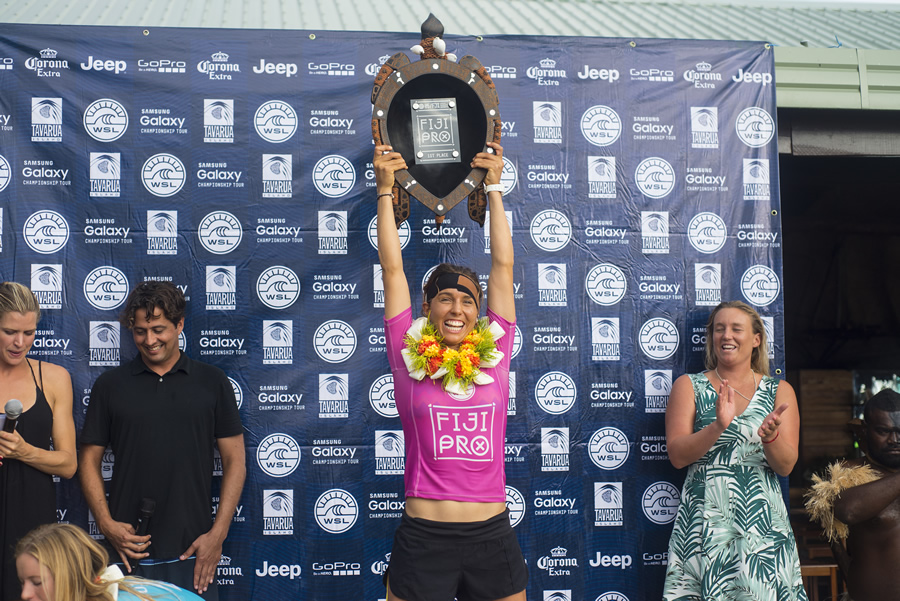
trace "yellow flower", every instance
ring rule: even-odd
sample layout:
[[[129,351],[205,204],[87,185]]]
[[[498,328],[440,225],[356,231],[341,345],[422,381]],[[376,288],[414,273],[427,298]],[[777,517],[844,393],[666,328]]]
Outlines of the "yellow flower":
[[[474,330],[466,337],[465,342],[469,343],[473,345],[477,345],[481,343],[483,339],[483,334],[480,332]]]
[[[449,348],[444,351],[444,364],[450,364],[457,360],[460,356],[459,351]]]

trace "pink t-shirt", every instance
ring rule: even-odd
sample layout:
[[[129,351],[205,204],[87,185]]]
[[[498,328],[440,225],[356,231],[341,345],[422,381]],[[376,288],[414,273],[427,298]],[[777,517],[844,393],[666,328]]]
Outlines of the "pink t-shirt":
[[[507,334],[496,340],[497,348],[505,355],[496,367],[482,370],[495,379],[493,383],[474,386],[474,391],[463,397],[450,394],[443,390],[441,379],[432,380],[426,376],[421,382],[411,378],[401,355],[405,335],[412,323],[412,312],[409,308],[390,320],[385,319],[387,352],[394,380],[394,395],[404,434],[406,454],[405,481],[406,496],[434,499],[473,502],[505,502],[505,435],[509,394],[509,367],[516,326],[487,309],[488,319],[499,324]]]

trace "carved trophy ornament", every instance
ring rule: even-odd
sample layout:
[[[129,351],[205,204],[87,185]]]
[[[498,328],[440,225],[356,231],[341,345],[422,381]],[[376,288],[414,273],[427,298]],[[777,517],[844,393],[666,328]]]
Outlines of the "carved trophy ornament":
[[[494,152],[486,143],[500,141],[501,122],[496,91],[492,79],[477,58],[466,55],[457,64],[455,55],[446,52],[443,24],[431,14],[421,27],[422,41],[410,49],[421,58],[413,64],[403,52],[395,54],[383,64],[375,79],[371,100],[373,105],[372,132],[375,145],[387,144],[402,155],[409,168],[395,172],[394,193],[394,214],[398,225],[409,217],[409,197],[414,197],[434,212],[439,226],[448,211],[466,197],[470,218],[483,226],[487,204],[482,184],[487,170],[470,168],[470,162],[478,152]]]

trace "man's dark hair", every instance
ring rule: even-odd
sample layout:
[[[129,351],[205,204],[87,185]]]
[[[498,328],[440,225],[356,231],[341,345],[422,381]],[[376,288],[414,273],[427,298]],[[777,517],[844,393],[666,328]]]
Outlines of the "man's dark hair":
[[[866,404],[864,410],[864,420],[869,423],[872,410],[878,410],[889,413],[900,412],[900,393],[890,389],[883,389],[869,399]]]
[[[123,310],[119,317],[119,321],[125,328],[129,329],[133,327],[137,310],[143,309],[150,317],[158,307],[164,317],[176,325],[184,318],[186,310],[186,302],[182,291],[170,282],[164,281],[146,281],[139,284],[132,290],[127,299]]]

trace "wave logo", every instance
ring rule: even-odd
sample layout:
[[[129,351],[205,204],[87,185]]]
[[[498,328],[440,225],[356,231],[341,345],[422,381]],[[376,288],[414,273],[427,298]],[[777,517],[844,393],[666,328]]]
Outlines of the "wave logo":
[[[587,109],[581,118],[580,125],[581,131],[586,140],[596,146],[607,146],[617,141],[621,135],[622,127],[621,120],[616,111],[607,106],[597,105]]]
[[[351,162],[343,156],[337,155],[327,155],[319,160],[314,166],[312,176],[315,187],[322,194],[330,198],[339,198],[351,191],[356,181],[356,172]]]
[[[762,265],[754,265],[746,270],[741,278],[740,284],[742,293],[746,300],[750,303],[757,306],[767,306],[776,300],[780,291],[780,281],[775,272],[769,267]]]
[[[232,387],[233,392],[235,397],[237,407],[239,410],[242,406],[243,400],[243,391],[240,385],[236,380],[229,376],[228,379]]]
[[[2,192],[8,185],[11,180],[11,167],[9,162],[4,156],[0,155],[0,192]]]
[[[623,487],[622,482],[594,482],[594,523],[595,527],[615,526],[622,526],[624,522],[623,517]]]
[[[513,359],[519,354],[523,347],[524,338],[520,329],[517,324],[515,327],[515,332],[512,350],[511,355],[511,359]]]
[[[617,193],[616,182],[616,162],[615,157],[597,156],[587,156],[588,166],[587,165],[588,181],[588,198],[615,198]]]
[[[238,247],[242,239],[243,230],[241,224],[233,214],[223,211],[213,211],[202,219],[198,228],[198,237],[203,247],[208,251],[215,254],[221,255],[230,253]]]
[[[359,513],[359,507],[355,498],[348,492],[342,489],[331,489],[321,494],[316,501],[314,509],[314,514],[316,522],[323,530],[331,534],[339,534],[347,531],[356,523]]]
[[[695,306],[717,306],[721,301],[721,264],[715,264],[697,263],[695,266]]]
[[[90,183],[90,197],[120,197],[120,153],[99,153],[91,152],[89,169]]]
[[[112,142],[122,137],[127,129],[129,122],[128,114],[123,105],[114,99],[104,98],[95,101],[86,108],[83,117],[84,128],[91,137],[100,142]]]
[[[588,297],[595,303],[602,306],[612,306],[620,302],[627,292],[627,282],[624,272],[618,267],[609,263],[603,263],[595,266],[590,270],[585,279],[585,287]]]
[[[621,593],[616,591],[610,591],[599,595],[595,601],[629,601],[628,597]]]
[[[405,440],[402,430],[375,430],[375,475],[403,475],[405,468]]]
[[[89,366],[118,366],[120,361],[120,323],[113,321],[89,321]]]
[[[318,211],[318,235],[319,241],[318,254],[347,254],[348,250],[348,238],[347,211]]]
[[[113,309],[119,306],[124,302],[129,290],[128,282],[123,272],[116,267],[108,266],[101,266],[91,271],[84,280],[83,289],[85,297],[91,305],[98,309],[105,310]]]
[[[292,198],[292,182],[293,178],[292,169],[292,154],[262,154],[262,181],[263,185],[262,198]]]
[[[666,318],[651,318],[642,325],[639,334],[639,342],[641,349],[647,357],[656,360],[666,359],[674,355],[679,345],[680,337],[675,324]]]
[[[32,129],[31,142],[62,142],[62,122],[63,98],[33,97],[31,113]]]
[[[554,143],[558,144],[562,143],[562,115],[561,102],[547,102],[533,101],[533,115],[534,143]]]
[[[594,432],[588,444],[588,453],[591,460],[598,468],[610,471],[623,466],[630,454],[630,444],[628,439],[622,431],[613,427],[605,427]]]
[[[141,177],[144,187],[152,194],[159,197],[170,197],[178,193],[182,188],[186,180],[186,173],[183,163],[174,155],[167,153],[158,153],[148,158],[143,165],[141,171]]]
[[[288,103],[278,100],[274,100],[263,103],[257,110],[254,116],[254,126],[258,135],[266,141],[274,143],[283,143],[292,137],[297,130],[299,122],[295,111]]]
[[[273,309],[284,309],[290,306],[299,298],[300,288],[299,279],[293,270],[283,266],[273,266],[261,273],[256,284],[257,295],[262,303]]]
[[[31,289],[37,299],[41,309],[62,309],[62,287],[63,283],[62,270],[62,265],[58,264],[31,264]]]
[[[643,254],[667,254],[669,251],[669,215],[668,211],[641,211],[641,218],[642,250]]]
[[[617,361],[621,359],[620,338],[620,318],[616,317],[605,317],[603,318],[591,318],[591,340],[592,346],[591,359],[594,361]]]
[[[635,182],[639,189],[645,196],[656,199],[663,198],[673,191],[675,183],[675,173],[670,163],[660,157],[651,157],[641,161],[635,171]]]
[[[538,263],[538,286],[539,298],[538,302],[539,306],[546,306],[563,307],[567,306],[567,268],[566,264],[550,264]]]
[[[658,524],[667,524],[674,521],[680,501],[680,493],[676,487],[668,482],[660,481],[650,485],[643,493],[641,502],[644,514],[651,522]]]
[[[692,148],[701,149],[715,149],[719,147],[718,124],[718,107],[691,107],[691,120]]]
[[[293,320],[264,320],[262,325],[263,329],[263,364],[292,364],[293,354]]]
[[[532,220],[530,227],[531,238],[536,245],[543,250],[550,252],[557,252],[568,244],[572,236],[572,229],[570,219],[563,213],[553,209],[548,209],[537,214]]]
[[[236,268],[232,266],[224,266],[206,265],[206,310],[236,310]]]
[[[300,461],[301,451],[294,438],[286,434],[280,433],[274,433],[263,439],[257,448],[256,457],[258,465],[263,472],[274,477],[284,477],[294,472],[298,466]]]
[[[510,513],[510,522],[512,527],[516,527],[522,520],[526,511],[526,506],[525,499],[521,492],[514,487],[508,485],[505,487],[506,505]]]
[[[204,129],[204,143],[234,143],[234,116],[233,99],[204,99],[203,125]]]
[[[645,413],[664,413],[666,409],[669,395],[671,390],[672,382],[672,370],[644,370],[644,377]]]
[[[543,590],[543,601],[572,601],[572,594],[570,589],[563,590]]]
[[[408,244],[411,238],[411,230],[408,221],[403,221],[398,228],[398,234],[400,241],[401,249],[405,248]],[[367,229],[368,239],[372,247],[377,250],[378,248],[377,223],[377,215],[370,221]],[[487,222],[484,226],[487,227]]]
[[[574,381],[569,375],[558,371],[554,371],[544,374],[535,385],[535,398],[540,408],[547,413],[554,415],[564,414],[573,407],[577,394],[577,389]]]
[[[376,379],[369,388],[369,400],[370,404],[376,413],[386,418],[395,418],[399,416],[395,400],[394,384],[392,374],[384,374]]]
[[[751,159],[743,158],[743,182],[744,200],[765,201],[770,200],[770,182],[769,159]]]
[[[569,471],[569,464],[570,440],[568,427],[557,427],[555,428],[541,428],[541,471]]]
[[[688,238],[692,247],[702,253],[710,254],[720,251],[727,239],[727,228],[723,219],[713,212],[701,212],[694,216],[689,223],[687,229]]]
[[[147,210],[147,255],[177,255],[178,227],[178,216],[177,211]]]
[[[54,211],[43,210],[34,213],[26,220],[23,229],[23,236],[28,246],[36,252],[43,254],[52,254],[63,248],[69,239],[69,225],[62,215]]]
[[[763,109],[756,107],[749,107],[740,112],[735,122],[735,129],[739,139],[746,145],[752,148],[759,148],[765,146],[774,138],[775,130],[775,125],[774,121],[769,113]]]
[[[500,182],[504,187],[501,193],[505,196],[512,192],[516,188],[518,175],[516,166],[512,161],[505,157],[503,157],[503,168],[501,172]]]
[[[316,354],[327,363],[342,363],[351,357],[357,348],[357,335],[351,326],[342,320],[330,320],[321,324],[314,333],[314,346]]]

